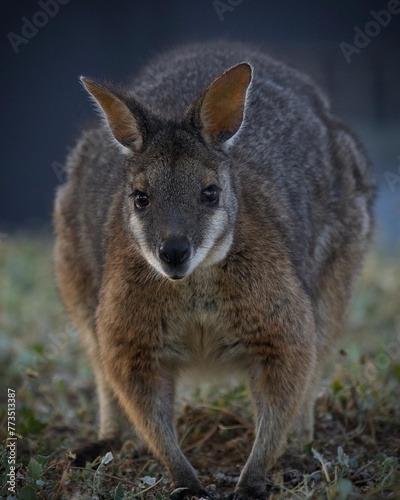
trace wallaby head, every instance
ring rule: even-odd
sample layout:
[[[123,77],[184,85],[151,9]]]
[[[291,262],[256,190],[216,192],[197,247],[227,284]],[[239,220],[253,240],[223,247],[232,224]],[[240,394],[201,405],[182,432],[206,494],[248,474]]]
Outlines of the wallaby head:
[[[243,124],[248,90],[252,71],[249,64],[242,63],[228,70],[211,83],[201,95],[187,107],[180,121],[162,119],[132,96],[82,77],[81,81],[99,107],[114,138],[126,157],[124,214],[126,223],[134,241],[147,261],[158,272],[171,279],[182,279],[199,266],[207,266],[222,260],[228,252],[232,242],[238,205],[233,174],[228,152]]]

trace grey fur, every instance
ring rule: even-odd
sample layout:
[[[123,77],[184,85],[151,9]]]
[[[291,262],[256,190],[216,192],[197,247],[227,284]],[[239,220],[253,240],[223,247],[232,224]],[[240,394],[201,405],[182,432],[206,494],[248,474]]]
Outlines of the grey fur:
[[[298,416],[297,427],[305,440],[312,438],[314,390],[327,353],[342,327],[351,289],[372,234],[375,187],[371,163],[354,133],[331,113],[328,100],[311,79],[247,45],[220,42],[179,48],[152,60],[126,89],[102,87],[127,105],[135,117],[140,136],[137,149],[121,148],[106,125],[85,131],[68,161],[69,179],[58,191],[55,212],[57,233],[56,264],[61,293],[69,311],[84,333],[99,385],[102,404],[114,415],[108,384],[155,453],[164,460],[178,486],[187,486],[194,495],[202,490],[193,470],[180,452],[172,426],[173,382],[186,368],[220,365],[225,371],[237,368],[246,372],[255,404],[257,434],[255,445],[237,486],[235,499],[256,498],[265,496],[264,473],[279,453],[288,431]],[[210,84],[224,72],[243,63],[251,64],[252,72],[241,128],[227,141],[222,137],[209,140],[199,128],[203,99]],[[171,236],[184,236],[190,241],[191,255],[180,282],[169,282],[168,266],[157,257],[161,243]],[[212,209],[199,202],[200,191],[210,183],[222,188],[219,207]],[[151,202],[147,210],[137,210],[129,196],[135,188],[149,193]],[[147,381],[163,373],[158,385],[148,387]],[[149,414],[155,420],[146,424]]]

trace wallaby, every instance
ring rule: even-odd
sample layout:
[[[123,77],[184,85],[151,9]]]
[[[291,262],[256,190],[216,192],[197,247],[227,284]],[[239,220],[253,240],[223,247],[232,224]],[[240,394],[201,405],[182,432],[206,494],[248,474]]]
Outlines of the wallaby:
[[[305,442],[312,439],[315,392],[321,370],[335,338],[342,329],[352,286],[371,237],[374,188],[372,168],[359,141],[343,123],[331,114],[327,99],[309,78],[248,45],[221,42],[195,45],[169,51],[149,64],[126,90],[80,78],[103,117],[103,123],[85,132],[67,161],[68,181],[57,192],[54,217],[56,232],[55,265],[60,292],[69,314],[80,331],[92,363],[97,384],[100,409],[99,439],[111,440],[120,434],[121,409],[155,455],[166,464],[175,486],[187,489],[180,496],[208,495],[177,443],[173,411],[176,380],[199,368],[211,373],[245,373],[255,409],[255,443],[232,496],[235,500],[267,497],[265,475],[283,449],[289,430],[294,427]]]

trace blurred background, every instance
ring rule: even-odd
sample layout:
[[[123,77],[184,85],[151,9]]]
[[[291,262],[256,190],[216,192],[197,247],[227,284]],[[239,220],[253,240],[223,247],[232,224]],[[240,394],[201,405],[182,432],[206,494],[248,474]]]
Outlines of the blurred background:
[[[360,135],[376,167],[379,192],[376,208],[377,230],[373,251],[369,253],[350,309],[349,320],[329,369],[329,377],[323,380],[316,411],[316,440],[313,445],[332,466],[331,481],[325,481],[326,469],[294,486],[285,468],[274,479],[304,498],[391,498],[400,491],[400,147],[400,0],[267,0],[130,0],[3,0],[1,12],[1,49],[0,95],[3,124],[1,131],[2,161],[0,167],[0,388],[0,457],[0,498],[5,497],[7,387],[16,390],[18,439],[18,490],[23,498],[122,498],[131,486],[114,475],[92,475],[92,466],[85,470],[72,470],[60,457],[81,442],[96,438],[96,405],[93,378],[78,341],[78,334],[69,322],[58,297],[53,270],[51,215],[55,189],[64,179],[63,165],[67,154],[74,145],[82,127],[96,118],[93,109],[77,78],[81,74],[118,83],[129,82],[153,55],[186,42],[227,39],[251,42],[280,59],[313,76],[330,97],[333,109]],[[195,403],[210,409],[198,415],[202,428],[190,414],[194,407],[181,405],[184,415],[177,427],[202,476],[218,471],[234,478],[239,471],[234,450],[251,449],[251,434],[243,434],[243,418],[252,419],[245,389],[241,386],[233,390],[194,396]],[[142,496],[140,477],[163,473],[153,458],[145,455],[134,464],[127,455],[120,455],[118,475],[134,480],[136,491]],[[202,455],[194,444],[208,440],[210,462],[195,462]],[[218,420],[227,415],[242,415],[237,421]],[[211,479],[225,492],[222,478]],[[209,429],[218,429],[221,422],[225,425],[221,431],[209,435]],[[55,468],[51,460],[61,460]]]
[[[50,227],[52,203],[56,186],[63,181],[62,167],[68,150],[73,146],[82,126],[95,115],[78,81],[79,74],[121,82],[129,81],[154,54],[182,43],[222,38],[254,42],[273,55],[310,74],[329,94],[334,111],[347,121],[362,138],[376,167],[380,190],[377,206],[378,229],[377,244],[384,251],[394,255],[400,251],[400,2],[396,0],[378,1],[354,0],[350,2],[331,0],[288,1],[239,0],[111,1],[63,0],[19,1],[8,0],[3,3],[1,20],[2,30],[1,46],[2,68],[0,79],[2,112],[3,119],[0,212],[0,231],[4,236],[17,230]]]

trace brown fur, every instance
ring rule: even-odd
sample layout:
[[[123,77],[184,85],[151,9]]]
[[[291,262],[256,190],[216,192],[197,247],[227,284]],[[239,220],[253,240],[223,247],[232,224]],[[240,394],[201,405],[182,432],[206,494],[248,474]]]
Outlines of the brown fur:
[[[266,496],[265,473],[280,454],[292,425],[306,442],[312,439],[315,391],[324,362],[343,325],[352,285],[371,233],[371,208],[374,190],[370,167],[355,137],[329,113],[326,101],[305,77],[294,72],[287,78],[287,68],[242,46],[204,48],[211,62],[215,51],[216,68],[231,61],[241,62],[247,53],[255,73],[249,98],[250,65],[240,63],[206,86],[196,61],[203,48],[187,50],[187,63],[183,51],[165,57],[192,68],[205,91],[199,95],[195,76],[185,82],[185,67],[176,79],[177,93],[184,101],[187,89],[192,89],[184,108],[168,113],[171,98],[162,80],[157,92],[140,82],[136,93],[146,101],[145,106],[134,96],[83,80],[107,118],[113,137],[106,128],[88,155],[83,153],[91,133],[85,135],[70,159],[69,181],[58,192],[55,209],[57,279],[66,309],[80,330],[96,376],[100,405],[100,439],[112,440],[120,434],[123,423],[118,404],[153,452],[166,464],[176,486],[189,488],[184,494],[206,494],[178,444],[173,423],[173,406],[176,381],[190,371],[198,369],[212,373],[239,372],[246,374],[254,403],[256,434],[254,447],[241,475],[234,499],[259,498]],[[275,93],[277,80],[287,81],[288,94],[279,94],[287,128],[300,139],[281,150],[278,142],[285,133],[278,116],[269,116],[256,66],[268,68]],[[217,205],[199,202],[200,189],[214,184],[222,187]],[[150,204],[142,209],[130,192],[150,193]],[[296,168],[304,168],[304,187],[294,178]],[[187,263],[171,264],[170,259],[183,259],[187,244],[190,252]],[[165,258],[160,254],[163,243],[176,245]],[[165,91],[165,115],[157,101]],[[308,112],[303,131],[297,122]],[[298,197],[297,212],[292,210],[294,192]],[[261,131],[264,135],[261,144],[256,135]],[[173,74],[166,65],[165,75]]]

